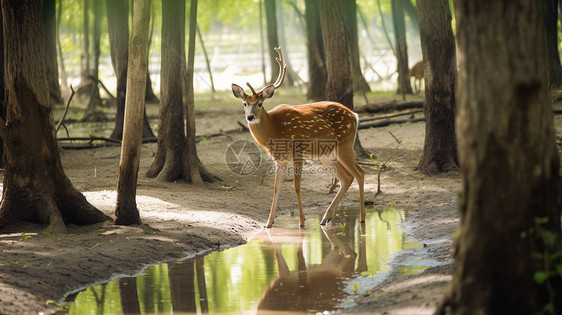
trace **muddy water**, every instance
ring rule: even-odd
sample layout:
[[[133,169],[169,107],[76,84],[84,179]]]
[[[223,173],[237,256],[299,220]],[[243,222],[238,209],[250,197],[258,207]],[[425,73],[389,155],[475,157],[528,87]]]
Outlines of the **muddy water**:
[[[406,220],[407,212],[391,207],[368,213],[365,224],[360,224],[357,219],[358,209],[340,209],[337,217],[326,227],[320,227],[319,222],[322,213],[310,215],[318,211],[307,210],[307,228],[302,230],[296,228],[298,217],[277,218],[274,228],[262,231],[247,244],[218,252],[213,252],[201,257],[165,264],[151,266],[137,277],[116,279],[107,283],[93,286],[67,298],[66,308],[69,314],[180,314],[247,314],[276,312],[309,313],[332,311],[351,303],[355,295],[368,294],[370,289],[385,278],[389,272],[392,255],[406,249],[422,247],[420,243],[407,239],[398,224]],[[415,274],[427,268],[423,262],[416,264],[392,266],[404,274]]]

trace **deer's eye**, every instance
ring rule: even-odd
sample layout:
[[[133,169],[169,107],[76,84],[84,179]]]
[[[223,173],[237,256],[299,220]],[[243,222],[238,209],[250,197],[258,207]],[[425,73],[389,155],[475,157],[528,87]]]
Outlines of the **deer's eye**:
[[[247,103],[245,102],[243,104],[245,108],[247,105]]]
[[[262,103],[258,103],[258,107],[261,107],[262,105]]]

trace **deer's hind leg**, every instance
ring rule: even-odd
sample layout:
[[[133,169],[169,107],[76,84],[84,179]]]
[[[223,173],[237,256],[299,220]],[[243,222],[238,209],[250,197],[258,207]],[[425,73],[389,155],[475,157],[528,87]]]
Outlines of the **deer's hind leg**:
[[[350,186],[352,182],[354,177],[347,171],[344,165],[338,161],[329,161],[326,159],[322,159],[322,163],[327,166],[335,167],[335,174],[340,182],[340,187],[333,200],[326,211],[321,221],[320,225],[325,225],[330,222],[333,215],[338,205]]]
[[[353,150],[342,150],[338,152],[338,161],[344,166],[346,170],[352,177],[356,179],[359,187],[360,203],[360,221],[361,223],[365,222],[366,217],[364,201],[364,178],[365,172],[356,162]]]

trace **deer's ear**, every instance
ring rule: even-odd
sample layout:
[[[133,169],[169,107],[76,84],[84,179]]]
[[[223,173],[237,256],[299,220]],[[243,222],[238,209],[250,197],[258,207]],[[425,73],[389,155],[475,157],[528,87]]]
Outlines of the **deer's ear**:
[[[246,97],[247,96],[244,91],[241,87],[235,84],[232,84],[232,91],[235,97],[244,100]]]
[[[268,99],[272,97],[274,95],[275,87],[274,85],[269,85],[263,89],[263,91],[261,95],[263,99]]]

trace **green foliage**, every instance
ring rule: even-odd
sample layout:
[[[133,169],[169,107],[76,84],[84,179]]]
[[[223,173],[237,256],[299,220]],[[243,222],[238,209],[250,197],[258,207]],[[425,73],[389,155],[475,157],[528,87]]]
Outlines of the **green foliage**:
[[[549,302],[545,305],[540,314],[556,314],[555,303],[556,293],[553,289],[551,283],[553,279],[562,277],[562,252],[557,246],[559,239],[558,234],[544,227],[549,221],[548,217],[536,217],[534,220],[534,227],[520,233],[521,239],[525,239],[532,236],[540,244],[542,244],[541,249],[536,249],[531,253],[531,257],[538,262],[539,268],[534,272],[533,279],[537,285],[544,286],[549,298]]]
[[[20,241],[25,241],[31,238],[31,236],[30,235],[26,235],[23,231],[21,234],[22,238],[21,236]]]

